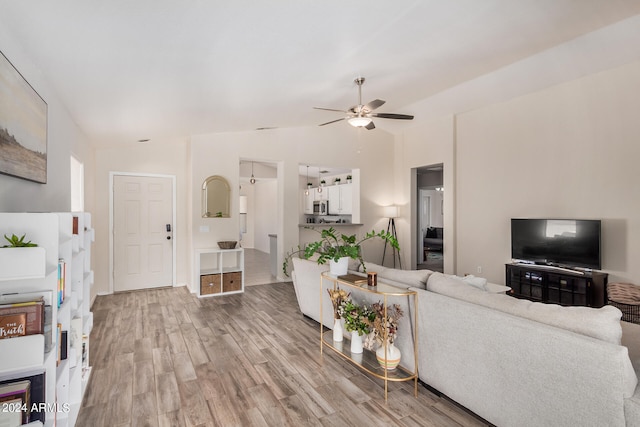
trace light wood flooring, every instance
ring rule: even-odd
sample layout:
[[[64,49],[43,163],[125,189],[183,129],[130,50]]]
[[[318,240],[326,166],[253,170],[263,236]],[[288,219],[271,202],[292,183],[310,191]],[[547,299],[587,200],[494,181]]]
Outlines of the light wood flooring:
[[[485,424],[446,399],[438,397],[420,385],[418,398],[413,397],[413,383],[390,383],[388,403],[384,401],[383,382],[371,377],[329,350],[321,356],[319,350],[319,325],[299,313],[292,284],[287,282],[246,288],[245,294],[199,299],[182,287],[129,292],[97,297],[93,306],[94,322],[90,344],[90,360],[93,370],[79,415],[77,426],[334,426],[477,426]]]
[[[259,285],[272,283],[277,281],[277,278],[272,275],[270,269],[270,254],[253,248],[244,248],[244,276],[245,286]]]

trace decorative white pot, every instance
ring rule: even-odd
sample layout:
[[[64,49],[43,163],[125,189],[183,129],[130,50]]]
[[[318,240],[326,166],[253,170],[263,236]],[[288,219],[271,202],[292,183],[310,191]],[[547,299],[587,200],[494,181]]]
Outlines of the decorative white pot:
[[[348,271],[348,265],[349,257],[341,257],[338,262],[331,260],[329,261],[330,266],[330,274],[334,276],[346,275]]]
[[[379,363],[383,369],[392,370],[396,369],[401,359],[401,353],[399,349],[392,344],[388,344],[379,347],[376,351],[376,357]]]
[[[343,341],[343,330],[342,326],[341,319],[334,319],[333,336],[333,341],[335,342],[339,342]]]
[[[351,347],[350,349],[351,353],[363,353],[363,343],[362,336],[359,335],[357,331],[352,331],[351,340]]]
[[[46,250],[42,247],[11,247],[9,248],[0,248],[0,280],[30,279],[33,278],[44,278],[46,274]]]

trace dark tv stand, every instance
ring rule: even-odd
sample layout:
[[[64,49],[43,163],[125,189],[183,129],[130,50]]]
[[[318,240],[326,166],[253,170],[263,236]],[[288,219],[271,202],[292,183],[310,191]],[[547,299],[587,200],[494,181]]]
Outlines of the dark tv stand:
[[[608,280],[608,274],[596,271],[584,271],[572,270],[567,268],[542,265],[519,263],[506,264],[506,285],[512,288],[511,295],[515,297],[546,303],[554,303],[569,306],[578,306],[601,307],[606,304],[606,287]]]

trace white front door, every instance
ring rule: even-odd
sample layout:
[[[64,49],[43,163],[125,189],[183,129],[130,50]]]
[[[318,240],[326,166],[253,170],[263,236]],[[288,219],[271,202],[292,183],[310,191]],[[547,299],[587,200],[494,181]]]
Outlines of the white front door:
[[[169,286],[173,283],[173,179],[168,177],[113,175],[113,231],[114,245],[113,264],[114,292]]]

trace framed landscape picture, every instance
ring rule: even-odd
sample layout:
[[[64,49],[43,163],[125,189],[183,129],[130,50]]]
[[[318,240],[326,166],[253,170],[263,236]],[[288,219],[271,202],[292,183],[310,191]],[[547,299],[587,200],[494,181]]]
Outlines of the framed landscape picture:
[[[0,51],[0,173],[17,177],[40,183],[46,183],[47,177],[47,104],[13,66],[7,58]]]

